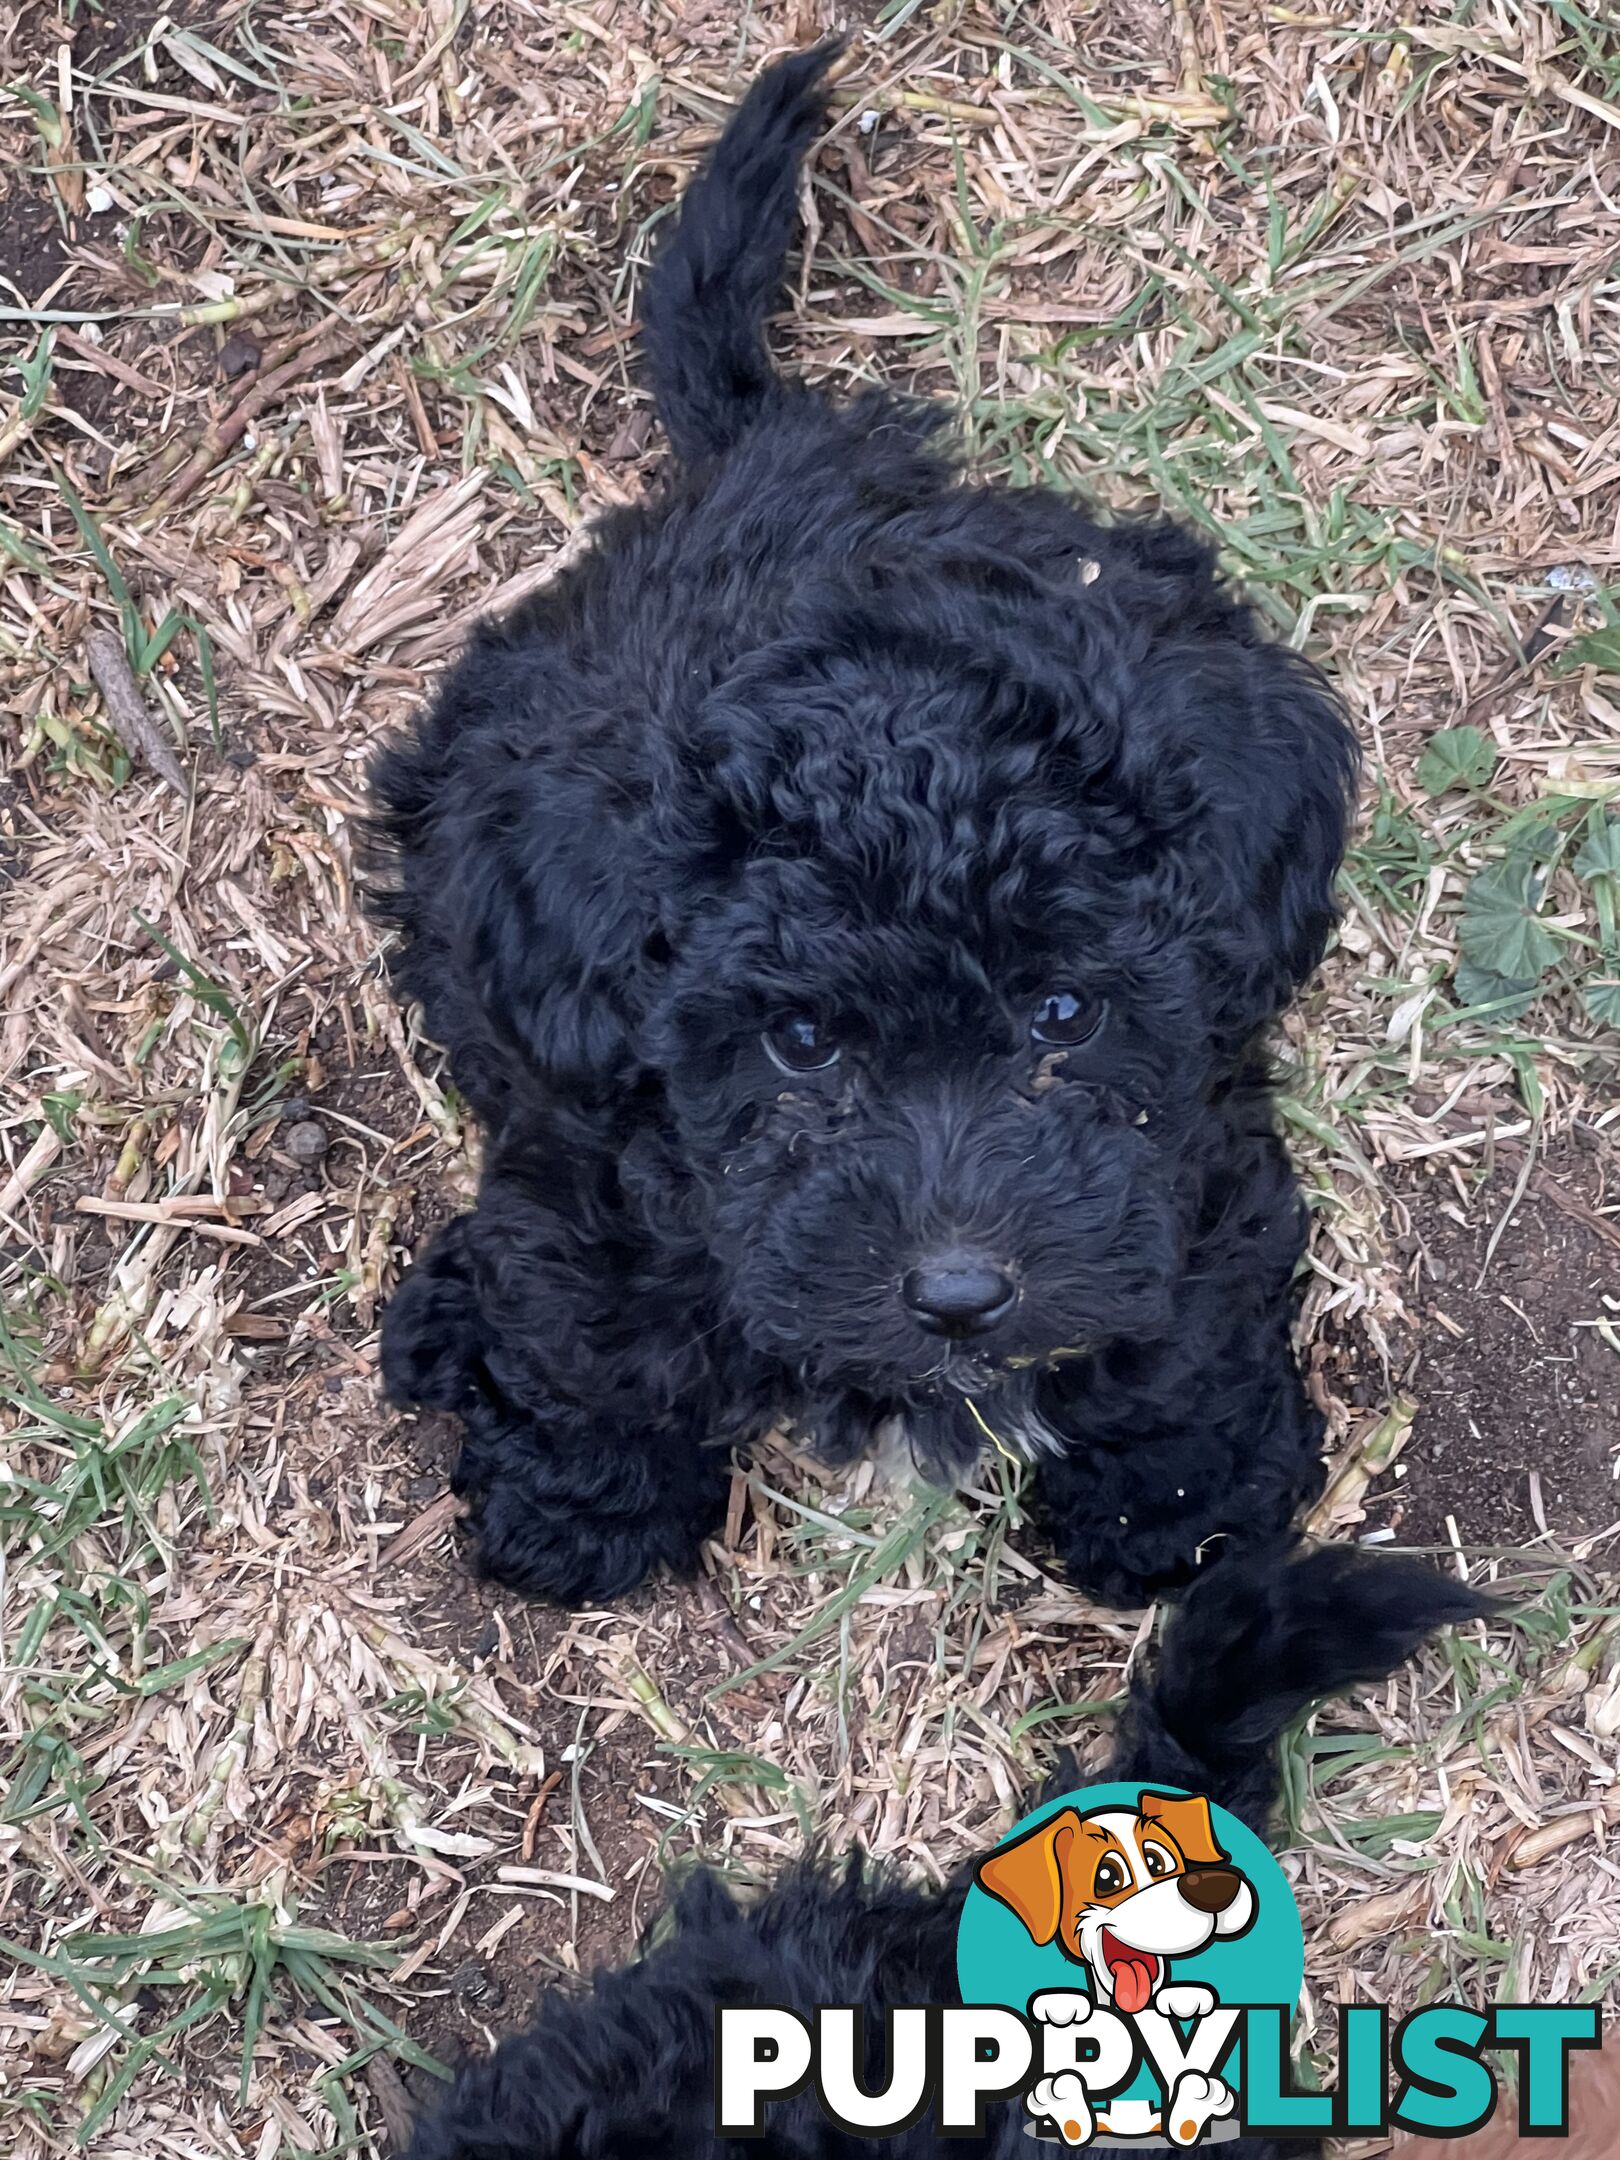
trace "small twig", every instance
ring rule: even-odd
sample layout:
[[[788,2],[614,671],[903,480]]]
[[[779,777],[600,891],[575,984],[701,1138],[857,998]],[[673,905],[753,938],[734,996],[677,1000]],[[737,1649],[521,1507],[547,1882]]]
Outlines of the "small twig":
[[[97,629],[86,634],[85,649],[90,671],[103,699],[109,720],[120,742],[133,757],[137,755],[184,800],[190,799],[184,772],[163,728],[150,711],[137,684],[119,637],[109,631]]]
[[[86,1212],[123,1215],[133,1219],[162,1221],[166,1223],[208,1220],[218,1217],[235,1226],[240,1218],[261,1216],[271,1212],[271,1203],[255,1195],[225,1196],[203,1193],[170,1194],[159,1201],[144,1203],[125,1202],[120,1196],[84,1196],[78,1204]]]
[[[38,414],[30,414],[19,408],[10,421],[0,428],[0,465],[4,464],[15,450],[32,434]]]
[[[188,460],[163,486],[158,496],[141,514],[143,524],[149,524],[172,512],[234,447],[252,422],[288,389],[326,363],[354,341],[358,333],[354,325],[339,320],[283,365],[256,376],[251,386],[233,407],[206,429]]]
[[[54,1127],[46,1124],[0,1192],[0,1214],[8,1215],[50,1169],[62,1152],[62,1143]]]
[[[1180,96],[1190,100],[1206,100],[1203,69],[1190,0],[1170,0],[1171,20],[1177,43],[1180,62],[1178,90]]]
[[[463,1729],[480,1740],[493,1755],[519,1774],[543,1778],[546,1768],[543,1749],[519,1739],[492,1711],[473,1697],[471,1686],[417,1647],[407,1643],[373,1614],[330,1585],[323,1590],[324,1599],[341,1622],[356,1630],[408,1686],[417,1687],[440,1701]]]
[[[98,346],[64,326],[56,327],[56,338],[58,345],[75,354],[96,370],[150,399],[165,399],[170,393],[163,383],[131,366],[117,355]]]
[[[265,1242],[256,1233],[224,1224],[170,1211],[163,1203],[144,1203],[104,1200],[96,1196],[82,1196],[75,1201],[76,1212],[115,1219],[187,1229],[228,1244],[259,1246]]]
[[[342,1674],[329,1664],[323,1676],[355,1749],[399,1839],[416,1852],[459,1859],[483,1858],[495,1849],[490,1840],[469,1832],[446,1831],[427,1821],[421,1797],[398,1776],[384,1738]]]
[[[396,357],[395,373],[420,450],[429,460],[437,460],[441,453],[441,446],[429,419],[415,373],[403,357]]]
[[[1120,125],[1165,125],[1193,133],[1221,127],[1231,118],[1227,108],[1201,91],[1193,94],[1140,94],[1088,93],[1088,100],[1100,113]],[[963,127],[992,128],[1002,124],[1002,115],[994,109],[919,91],[842,89],[833,100],[839,106],[871,109],[898,108],[948,119]],[[1050,113],[1055,107],[1055,99],[1035,98],[1028,102]],[[1067,112],[1078,119],[1076,109],[1065,100]]]
[[[499,1882],[516,1885],[552,1888],[587,1895],[604,1902],[612,1902],[617,1894],[610,1885],[575,1874],[540,1868],[511,1865],[497,1867],[496,1877]]]
[[[1559,593],[1546,603],[1520,645],[1514,657],[1472,698],[1462,715],[1465,723],[1476,724],[1501,692],[1527,676],[1542,653],[1555,642],[1567,605],[1567,595]]]
[[[432,229],[412,225],[308,267],[295,283],[272,281],[253,294],[210,302],[155,310],[153,319],[186,328],[248,321],[284,303],[295,290],[310,291],[345,282],[363,272],[376,269],[403,254]]]
[[[720,1589],[711,1580],[701,1579],[699,1585],[700,1594],[713,1615],[714,1631],[738,1667],[745,1668],[755,1663],[757,1651],[744,1637]]]
[[[541,1823],[550,1798],[562,1781],[562,1770],[554,1769],[542,1780],[525,1819],[520,1844],[520,1858],[525,1865],[532,1862]]]
[[[1533,1181],[1537,1192],[1564,1212],[1582,1223],[1595,1235],[1620,1249],[1620,1226],[1595,1212],[1576,1196],[1562,1189],[1555,1178],[1544,1170],[1536,1173]]]
[[[625,1688],[645,1719],[662,1738],[677,1746],[690,1743],[693,1737],[692,1730],[667,1702],[650,1676],[623,1641],[607,1645],[593,1645],[595,1656]]]
[[[329,331],[331,324],[323,319],[263,348],[250,370],[236,380],[236,397],[245,398],[266,376],[303,354]],[[141,486],[161,492],[182,468],[208,435],[209,423],[176,430],[135,476]],[[137,507],[137,497],[121,490],[105,504],[106,514],[126,517]]]
[[[378,1554],[379,1566],[385,1565],[391,1571],[408,1561],[442,1532],[466,1515],[467,1507],[456,1495],[448,1491],[440,1495],[400,1530]]]
[[[1362,1499],[1371,1481],[1391,1467],[1409,1437],[1418,1405],[1409,1397],[1397,1397],[1386,1415],[1375,1424],[1336,1469],[1324,1493],[1306,1519],[1305,1528],[1312,1536],[1331,1536],[1335,1524],[1363,1519]]]
[[[1537,1156],[1537,1134],[1533,1125],[1524,1161],[1506,1207],[1491,1232],[1474,1286],[1476,1292],[1482,1288],[1500,1243],[1512,1221],[1528,1187]]]

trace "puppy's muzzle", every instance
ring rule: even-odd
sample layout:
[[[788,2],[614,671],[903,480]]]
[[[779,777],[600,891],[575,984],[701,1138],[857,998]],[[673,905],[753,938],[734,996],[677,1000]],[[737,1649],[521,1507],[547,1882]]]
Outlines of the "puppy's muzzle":
[[[1241,1878],[1234,1870],[1221,1868],[1189,1869],[1183,1876],[1180,1887],[1185,1902],[1200,1912],[1213,1915],[1225,1912],[1235,1902],[1241,1887]]]
[[[1010,1313],[1017,1299],[1017,1286],[1007,1271],[977,1254],[953,1252],[921,1263],[906,1273],[901,1285],[902,1297],[919,1325],[928,1333],[961,1339],[986,1333]]]

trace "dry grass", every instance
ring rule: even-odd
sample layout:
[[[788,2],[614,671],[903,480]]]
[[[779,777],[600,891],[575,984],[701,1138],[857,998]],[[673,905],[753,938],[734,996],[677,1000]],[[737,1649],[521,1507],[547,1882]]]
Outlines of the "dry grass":
[[[368,747],[411,707],[476,615],[547,576],[592,508],[638,489],[655,450],[630,339],[637,273],[672,190],[745,74],[826,19],[818,5],[428,3],[157,15],[7,11],[0,114],[12,287],[0,293],[0,657],[7,688],[0,1132],[7,1425],[0,1799],[0,2125],[18,2153],[295,2155],[377,2149],[426,2036],[476,2032],[483,1974],[530,1946],[515,1986],[629,1942],[653,1905],[651,1861],[705,1850],[765,1873],[811,1829],[938,1871],[1001,1825],[1056,1740],[1090,1741],[1141,1630],[1045,1580],[1007,1489],[944,1501],[821,1486],[807,1465],[766,1457],[701,1588],[565,1623],[465,1591],[406,1429],[374,1411],[374,1312],[413,1240],[467,1188],[467,1140],[435,1059],[394,1013],[355,902],[350,820]],[[890,3],[866,9],[844,109],[820,160],[791,342],[796,361],[833,382],[902,381],[959,398],[986,468],[1171,505],[1212,531],[1280,628],[1331,653],[1377,763],[1342,947],[1294,1032],[1290,1118],[1321,1207],[1308,1336],[1342,1465],[1330,1520],[1353,1533],[1367,1476],[1407,1431],[1385,1402],[1421,1328],[1391,1236],[1390,1176],[1429,1161],[1461,1205],[1500,1152],[1522,1175],[1572,1138],[1600,1175],[1614,1148],[1620,740],[1620,36],[1577,0],[1388,5]],[[1524,1559],[1475,1561],[1536,1595],[1521,1625],[1450,1644],[1368,1706],[1325,1715],[1288,1756],[1313,2000],[1601,1994],[1616,1977],[1620,1609],[1610,1531],[1561,1541],[1556,1521]],[[1583,1314],[1620,1361],[1620,1302]]]

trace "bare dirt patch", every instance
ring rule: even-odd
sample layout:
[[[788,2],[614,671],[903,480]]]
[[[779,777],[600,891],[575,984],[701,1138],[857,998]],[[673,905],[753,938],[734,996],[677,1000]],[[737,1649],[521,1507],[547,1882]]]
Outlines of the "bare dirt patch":
[[[11,284],[24,305],[42,300],[65,266],[65,242],[61,224],[52,201],[42,198],[26,177],[15,173],[0,181],[0,276]]]
[[[1419,1406],[1399,1479],[1386,1480],[1370,1502],[1370,1520],[1394,1528],[1403,1543],[1445,1545],[1454,1531],[1466,1548],[1511,1548],[1547,1536],[1564,1545],[1620,1528],[1620,1351],[1611,1344],[1620,1312],[1620,1223],[1611,1150],[1571,1144],[1531,1173],[1521,1193],[1522,1153],[1505,1149],[1494,1173],[1470,1188],[1441,1169],[1410,1171],[1392,1183],[1401,1227],[1394,1241],[1407,1270],[1404,1294],[1416,1324],[1401,1385]]]

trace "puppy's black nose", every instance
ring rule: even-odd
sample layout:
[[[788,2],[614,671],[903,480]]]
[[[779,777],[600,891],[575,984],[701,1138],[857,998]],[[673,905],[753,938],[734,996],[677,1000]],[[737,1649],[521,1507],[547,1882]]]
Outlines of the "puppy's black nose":
[[[908,1272],[901,1283],[902,1295],[922,1327],[932,1333],[961,1337],[976,1335],[994,1326],[1011,1308],[1016,1295],[1012,1277],[989,1261],[973,1254],[951,1253],[925,1262]]]

